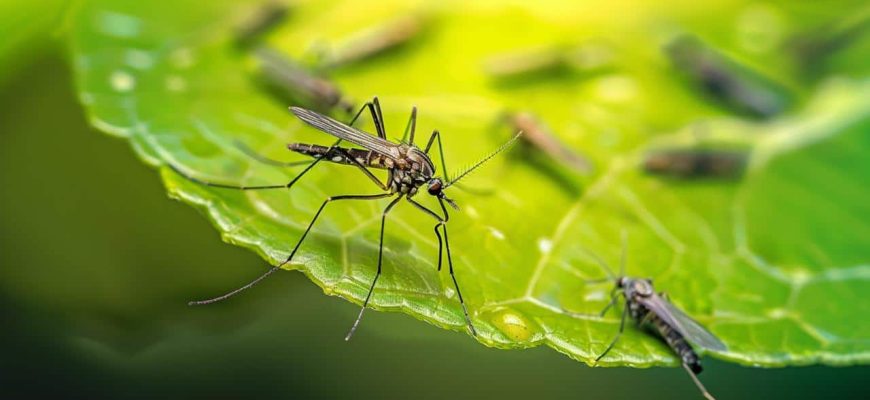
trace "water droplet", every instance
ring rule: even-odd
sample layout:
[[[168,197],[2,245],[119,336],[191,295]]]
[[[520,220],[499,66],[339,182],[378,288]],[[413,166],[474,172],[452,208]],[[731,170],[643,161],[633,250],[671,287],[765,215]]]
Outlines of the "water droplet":
[[[166,78],[166,87],[169,91],[176,92],[180,92],[185,91],[187,87],[187,83],[185,79],[175,75],[171,75]]]
[[[511,340],[519,342],[526,342],[532,339],[533,335],[533,331],[537,329],[537,326],[522,314],[514,310],[500,307],[488,313],[489,319],[495,327]]]
[[[489,227],[489,230],[492,236],[496,238],[497,239],[502,240],[506,239],[504,233],[497,229],[493,227]]]
[[[549,253],[552,249],[553,248],[553,244],[551,240],[547,238],[540,238],[538,241],[538,247],[541,252],[541,253],[545,254]]]
[[[111,74],[110,79],[110,83],[112,87],[116,90],[120,92],[128,92],[135,87],[135,78],[128,73],[121,70],[117,70]]]
[[[455,294],[455,290],[454,289],[450,287],[446,287],[444,290],[444,294],[446,298],[451,299],[453,298]]]
[[[148,69],[152,67],[154,62],[152,57],[147,51],[135,49],[129,49],[125,54],[125,63],[131,67],[141,70]]]

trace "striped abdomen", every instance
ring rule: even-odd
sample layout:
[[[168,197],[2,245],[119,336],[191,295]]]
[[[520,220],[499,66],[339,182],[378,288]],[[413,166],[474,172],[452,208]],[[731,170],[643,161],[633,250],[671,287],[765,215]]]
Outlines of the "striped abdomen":
[[[367,150],[351,148],[334,147],[332,148],[320,145],[296,143],[292,143],[287,146],[289,150],[316,158],[323,158],[327,161],[343,164],[355,164],[354,160],[359,163],[367,167],[387,169],[393,168],[394,164],[392,160],[375,152]]]
[[[668,324],[659,318],[657,315],[654,314],[649,317],[650,323],[665,341],[678,355],[685,364],[696,374],[702,373],[702,368],[699,358],[697,354],[681,334]]]

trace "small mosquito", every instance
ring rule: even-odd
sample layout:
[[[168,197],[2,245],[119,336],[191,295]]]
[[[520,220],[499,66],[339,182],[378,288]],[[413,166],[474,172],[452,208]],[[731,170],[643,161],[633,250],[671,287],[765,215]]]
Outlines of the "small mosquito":
[[[321,49],[321,59],[319,67],[323,69],[333,69],[358,63],[362,61],[374,58],[405,46],[422,35],[426,30],[429,18],[425,16],[413,15],[405,15],[391,20],[356,34],[335,50]]]
[[[689,342],[700,347],[722,353],[728,349],[721,341],[686,314],[667,300],[667,296],[665,292],[656,293],[651,279],[625,277],[625,266],[627,235],[623,231],[622,238],[622,250],[619,275],[615,276],[610,268],[602,259],[593,255],[615,285],[610,294],[610,301],[597,316],[603,317],[609,309],[615,305],[621,292],[625,300],[620,322],[619,331],[603,352],[595,360],[596,365],[614,346],[623,332],[626,319],[629,315],[639,327],[646,328],[663,339],[668,346],[680,357],[683,366],[705,398],[715,400],[713,396],[709,393],[697,377],[702,371],[701,360]],[[569,312],[569,314],[587,316],[589,315]]]
[[[263,4],[234,27],[234,38],[236,46],[242,49],[247,48],[261,41],[262,37],[273,30],[283,22],[288,15],[290,10],[288,5],[279,2],[275,0],[271,0]]]
[[[776,83],[756,72],[725,57],[706,45],[694,36],[683,35],[678,37],[665,46],[665,52],[675,66],[709,97],[736,111],[750,114],[760,118],[770,118],[784,111],[788,106],[791,100],[788,92]]]
[[[336,107],[348,113],[352,111],[353,106],[345,100],[339,88],[331,81],[317,75],[301,64],[273,49],[261,46],[252,51],[257,63],[257,75],[262,84],[280,101],[307,104],[318,111],[327,112]]]
[[[298,107],[290,107],[290,111],[303,122],[323,132],[339,138],[332,146],[298,143],[289,143],[287,149],[315,158],[287,184],[255,186],[244,186],[211,182],[199,179],[170,164],[171,168],[188,180],[211,187],[241,190],[289,189],[306,173],[323,160],[339,164],[352,165],[358,168],[384,192],[379,194],[346,195],[330,196],[322,204],[287,258],[282,262],[248,284],[221,296],[207,300],[190,302],[191,305],[209,304],[226,299],[253,286],[291,261],[307,235],[328,203],[341,200],[373,200],[395,197],[382,212],[377,270],[358,316],[344,340],[351,338],[363,316],[381,273],[384,230],[387,215],[402,198],[424,213],[437,221],[434,229],[439,245],[437,269],[442,270],[442,250],[446,248],[448,268],[470,333],[477,335],[464,302],[454,271],[447,230],[449,216],[445,203],[458,210],[456,203],[445,195],[445,190],[455,184],[512,144],[522,133],[517,133],[513,138],[453,178],[435,176],[435,165],[428,154],[437,139],[442,171],[446,171],[441,135],[437,129],[433,131],[424,149],[418,148],[414,143],[417,109],[413,107],[401,143],[388,142],[379,100],[375,97],[358,111],[348,125],[311,110]],[[425,184],[427,193],[437,199],[443,216],[412,199]],[[371,115],[377,132],[376,137],[352,126],[366,108]],[[371,172],[369,168],[388,170],[387,182],[383,182]],[[359,146],[364,149],[339,147],[343,140]]]
[[[572,150],[557,138],[554,133],[550,131],[546,125],[530,112],[509,112],[504,115],[504,119],[511,125],[514,131],[519,131],[523,132],[522,141],[528,145],[542,152],[572,169],[580,174],[587,175],[592,172],[592,166],[590,161],[583,156]]]
[[[651,152],[646,155],[643,161],[643,168],[647,173],[687,179],[692,178],[714,178],[731,179],[739,177],[745,169],[748,157],[746,152],[733,150],[687,149],[670,149]]]
[[[578,45],[561,45],[524,49],[512,52],[493,55],[484,61],[483,68],[487,75],[496,80],[512,80],[536,76],[557,75],[563,73],[583,75],[590,75],[613,67],[613,51],[605,44],[589,42]]]

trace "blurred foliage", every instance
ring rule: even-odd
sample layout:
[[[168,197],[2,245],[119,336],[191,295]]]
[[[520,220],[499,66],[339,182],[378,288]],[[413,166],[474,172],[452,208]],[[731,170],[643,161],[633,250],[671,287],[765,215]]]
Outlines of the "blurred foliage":
[[[584,283],[603,276],[594,255],[617,265],[621,229],[630,232],[628,274],[655,277],[658,287],[729,345],[729,352],[715,356],[754,365],[867,363],[870,324],[862,316],[868,314],[868,219],[868,99],[867,35],[859,35],[842,47],[807,61],[789,43],[836,22],[849,9],[804,3],[775,5],[733,1],[702,5],[611,2],[600,5],[501,3],[381,3],[362,12],[357,1],[305,3],[294,7],[288,22],[268,36],[267,44],[312,65],[324,49],[340,49],[360,32],[401,15],[421,15],[426,31],[406,46],[376,58],[331,70],[329,75],[355,101],[380,95],[390,136],[397,137],[412,105],[419,106],[418,138],[435,127],[444,133],[447,167],[472,163],[511,134],[497,123],[504,110],[531,110],[569,146],[589,156],[597,170],[590,177],[575,176],[545,159],[529,164],[516,151],[498,158],[464,182],[494,194],[450,193],[464,210],[451,219],[450,236],[458,278],[483,344],[513,348],[546,344],[583,362],[593,360],[616,332],[616,318],[573,318],[560,310],[595,312],[604,306],[609,286]],[[232,145],[237,139],[274,158],[287,159],[282,144],[293,141],[327,144],[332,140],[301,125],[252,78],[250,54],[234,46],[231,27],[258,4],[171,2],[171,13],[153,3],[83,2],[72,22],[71,54],[80,96],[95,127],[128,139],[141,158],[158,167],[170,162],[203,178],[252,185],[288,181],[295,173],[255,162]],[[203,188],[161,168],[171,194],[204,210],[229,242],[253,248],[272,263],[283,260],[320,203],[329,194],[372,193],[372,185],[351,168],[321,165],[289,192],[245,193]],[[437,248],[428,217],[403,205],[388,219],[384,273],[370,304],[378,310],[400,310],[443,328],[465,329],[449,276],[433,270]],[[327,292],[360,303],[373,276],[380,210],[371,204],[332,204],[290,267],[303,271]],[[730,146],[749,150],[749,167],[741,181],[679,181],[647,176],[639,166],[647,150],[679,146]],[[596,45],[612,58],[603,70],[559,69],[534,77],[505,81],[486,76],[483,66],[492,55],[555,46]],[[715,77],[735,75],[725,80],[677,69],[661,49],[683,34],[695,35],[728,63]],[[649,366],[676,362],[666,347],[642,332],[630,330],[601,365]],[[784,99],[772,115],[748,116],[728,106],[754,90],[719,90],[722,84],[767,85]]]
[[[51,38],[63,36],[66,21],[64,18],[69,15],[74,3],[66,0],[43,0],[36,2],[12,1],[0,1],[0,31],[5,35],[0,45],[0,83],[17,70],[31,61],[46,48]]]

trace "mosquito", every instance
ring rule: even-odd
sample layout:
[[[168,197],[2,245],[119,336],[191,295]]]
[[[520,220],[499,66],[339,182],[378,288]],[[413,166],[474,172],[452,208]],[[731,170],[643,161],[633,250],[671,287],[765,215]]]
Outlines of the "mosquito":
[[[361,320],[375,289],[382,267],[384,229],[387,215],[400,200],[404,199],[425,214],[436,220],[434,231],[439,244],[437,270],[441,271],[443,252],[445,248],[448,267],[467,326],[473,336],[477,334],[469,315],[455,275],[449,243],[447,225],[449,214],[445,203],[458,211],[458,205],[445,194],[446,190],[510,146],[520,136],[521,132],[492,152],[453,178],[435,176],[435,165],[428,154],[436,141],[441,161],[442,172],[447,170],[440,133],[437,129],[432,132],[424,149],[414,145],[417,109],[413,106],[401,143],[388,142],[381,109],[378,98],[374,97],[372,101],[364,104],[349,123],[345,124],[322,114],[300,107],[290,107],[290,111],[303,122],[323,132],[339,138],[332,146],[301,143],[291,143],[287,146],[289,150],[315,158],[287,184],[255,186],[245,186],[211,182],[197,178],[171,165],[178,174],[195,183],[218,188],[241,190],[256,190],[289,189],[303,176],[321,161],[354,166],[379,187],[384,193],[329,196],[323,202],[289,255],[286,259],[246,285],[218,297],[189,303],[195,305],[211,304],[226,299],[255,285],[291,261],[328,203],[344,200],[373,200],[393,198],[382,212],[378,253],[377,271],[356,319],[345,339],[350,340]],[[372,135],[354,127],[354,123],[367,108],[373,119],[377,135]],[[424,185],[426,192],[437,200],[442,215],[413,199]],[[382,181],[368,169],[386,169],[388,176],[386,182]],[[349,148],[339,146],[343,140],[363,148]]]
[[[592,163],[585,157],[572,150],[556,137],[556,135],[541,121],[536,116],[529,112],[522,111],[520,112],[507,112],[503,117],[512,127],[514,130],[524,132],[523,141],[528,145],[543,152],[548,156],[567,166],[580,174],[587,175],[592,172]]]
[[[336,107],[348,113],[353,112],[353,106],[345,99],[337,85],[331,81],[318,75],[296,61],[269,47],[261,46],[252,51],[257,63],[257,77],[259,81],[267,90],[281,101],[290,101],[296,103],[309,104],[318,111],[326,112]]]
[[[380,56],[409,44],[420,37],[426,30],[429,20],[426,16],[412,15],[406,15],[394,19],[356,34],[347,40],[345,44],[336,49],[320,49],[321,55],[320,68],[329,70],[354,64]]]
[[[748,156],[745,152],[733,150],[693,149],[667,149],[648,153],[643,160],[643,168],[647,173],[687,179],[692,178],[712,178],[731,179],[739,177],[743,172],[746,166]]]
[[[651,278],[635,278],[625,276],[625,266],[627,235],[622,232],[622,252],[620,262],[620,272],[618,277],[600,257],[594,256],[603,270],[607,273],[608,279],[614,281],[615,285],[610,294],[610,301],[598,315],[602,317],[615,305],[621,292],[625,301],[621,315],[619,331],[603,352],[595,360],[596,365],[614,346],[623,332],[626,319],[630,316],[640,328],[647,328],[652,333],[658,336],[680,357],[682,365],[706,399],[715,400],[696,376],[703,371],[699,356],[690,344],[717,352],[723,352],[728,349],[720,340],[681,310],[668,301],[668,295],[664,292],[656,293]],[[578,312],[569,314],[580,315]]]
[[[726,57],[708,46],[699,39],[692,36],[682,35],[673,40],[665,46],[664,51],[676,68],[709,97],[736,111],[746,113],[759,118],[770,118],[784,111],[789,105],[791,98],[787,91],[774,82]]]
[[[286,19],[290,11],[289,5],[271,0],[262,5],[238,24],[234,29],[234,38],[236,46],[243,49],[248,48],[262,40],[263,36],[275,29]]]

